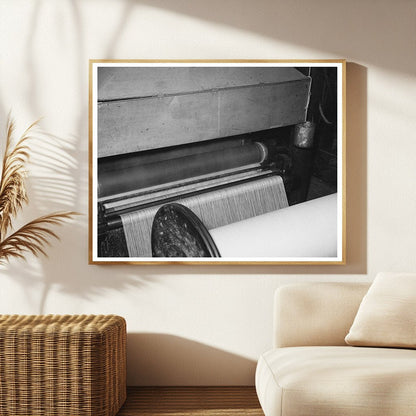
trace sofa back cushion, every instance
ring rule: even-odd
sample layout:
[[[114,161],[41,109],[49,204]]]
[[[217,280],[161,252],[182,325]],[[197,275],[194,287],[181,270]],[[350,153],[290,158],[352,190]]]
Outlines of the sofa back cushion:
[[[369,283],[330,283],[310,283],[294,284],[281,287],[275,291],[274,314],[274,347],[309,346],[324,346],[328,345],[337,346],[345,345],[345,337],[353,321],[363,297],[369,288]]]
[[[416,348],[416,273],[379,273],[363,299],[351,328],[345,340],[349,345],[358,346],[389,347]]]

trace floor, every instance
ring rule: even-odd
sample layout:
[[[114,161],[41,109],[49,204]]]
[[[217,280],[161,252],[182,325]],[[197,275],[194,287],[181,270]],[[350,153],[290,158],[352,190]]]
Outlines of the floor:
[[[153,416],[231,416],[264,416],[257,399],[254,387],[240,387],[128,387],[127,400],[117,416],[136,416],[140,415]]]

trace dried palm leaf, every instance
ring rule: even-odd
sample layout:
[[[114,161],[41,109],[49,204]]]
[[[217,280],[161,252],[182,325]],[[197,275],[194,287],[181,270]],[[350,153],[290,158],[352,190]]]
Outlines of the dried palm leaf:
[[[28,199],[25,187],[25,179],[27,175],[25,165],[29,157],[29,150],[25,142],[30,136],[30,132],[37,123],[37,121],[28,127],[14,146],[13,139],[15,127],[13,120],[9,117],[7,128],[6,146],[3,159],[0,183],[0,238],[4,236],[12,224],[12,218],[17,214],[18,210],[22,208],[23,204],[28,202]]]
[[[10,257],[24,258],[24,252],[30,252],[35,255],[42,254],[46,256],[45,247],[50,244],[50,238],[55,238],[59,240],[58,235],[48,227],[55,225],[58,225],[77,214],[76,212],[59,212],[43,216],[31,221],[23,226],[15,232],[2,241],[0,243],[0,264],[4,264]]]
[[[27,174],[25,166],[29,158],[29,148],[25,142],[33,135],[31,133],[33,128],[38,122],[38,120],[29,126],[15,144],[13,139],[15,126],[13,121],[9,115],[7,126],[7,133],[5,151],[2,164],[2,169],[0,181],[0,264],[5,263],[10,257],[24,258],[24,252],[30,252],[35,255],[42,254],[46,256],[45,247],[50,244],[49,239],[54,238],[59,239],[56,233],[50,229],[51,226],[58,225],[77,214],[74,212],[59,212],[43,216],[31,221],[5,238],[8,231],[12,226],[12,219],[28,200],[25,185],[25,181]]]

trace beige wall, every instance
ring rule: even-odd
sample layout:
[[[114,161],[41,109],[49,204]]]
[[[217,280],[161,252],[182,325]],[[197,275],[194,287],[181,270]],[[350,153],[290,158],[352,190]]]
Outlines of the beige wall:
[[[15,261],[0,270],[0,312],[5,313],[115,313],[126,317],[128,324],[128,375],[130,384],[252,384],[255,362],[259,354],[271,346],[272,293],[280,284],[303,281],[361,281],[373,279],[378,271],[416,271],[416,202],[415,31],[415,0],[351,0],[328,0],[257,1],[147,0],[1,0],[0,5],[0,125],[4,126],[8,111],[12,109],[20,129],[42,116],[42,128],[49,133],[32,145],[32,161],[30,169],[30,206],[24,213],[25,220],[53,210],[73,209],[85,214],[69,226],[60,229],[61,241],[49,249],[49,259],[35,259],[29,256],[27,263]],[[87,265],[88,153],[88,58],[282,58],[346,58],[349,63],[347,69],[348,116],[347,131],[348,264],[344,266],[278,267],[189,267],[91,266]]]

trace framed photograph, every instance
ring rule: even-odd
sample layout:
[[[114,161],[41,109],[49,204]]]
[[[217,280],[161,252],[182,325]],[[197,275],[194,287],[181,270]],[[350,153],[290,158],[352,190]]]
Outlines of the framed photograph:
[[[90,170],[89,263],[186,264],[345,264],[345,60],[287,61],[206,61],[90,60]]]

